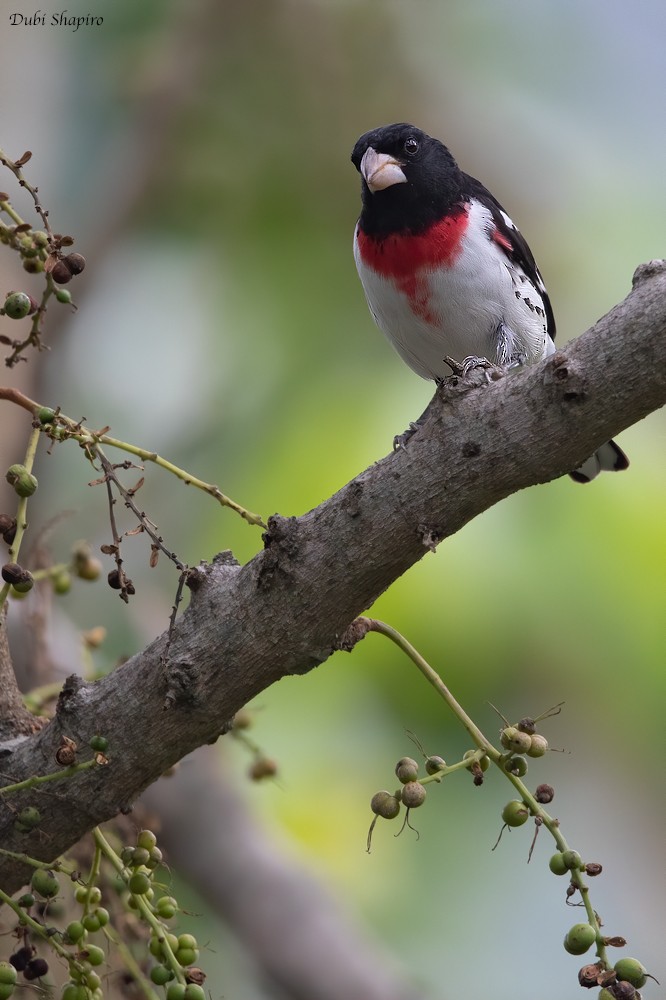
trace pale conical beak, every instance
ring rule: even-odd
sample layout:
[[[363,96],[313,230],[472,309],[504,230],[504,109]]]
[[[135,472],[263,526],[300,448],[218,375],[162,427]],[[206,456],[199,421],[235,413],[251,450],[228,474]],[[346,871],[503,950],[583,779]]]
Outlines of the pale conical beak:
[[[373,147],[368,147],[361,160],[360,171],[369,189],[373,194],[378,191],[383,190],[393,185],[408,182],[400,163],[389,155],[384,153],[378,153]]]

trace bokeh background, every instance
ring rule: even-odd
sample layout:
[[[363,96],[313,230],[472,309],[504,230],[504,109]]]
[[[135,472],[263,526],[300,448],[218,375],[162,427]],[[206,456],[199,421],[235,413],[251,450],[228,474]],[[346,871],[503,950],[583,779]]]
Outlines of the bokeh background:
[[[351,238],[359,203],[359,181],[348,156],[360,132],[391,121],[410,120],[446,141],[463,166],[490,186],[528,237],[547,282],[564,344],[625,296],[636,264],[664,254],[666,15],[662,1],[570,3],[552,0],[471,0],[467,4],[368,0],[243,2],[95,0],[71,3],[68,13],[102,15],[104,25],[79,28],[10,26],[7,0],[0,39],[0,144],[12,155],[34,151],[28,169],[59,232],[72,232],[89,265],[76,284],[79,313],[55,316],[50,351],[15,375],[38,399],[169,457],[263,515],[306,512],[391,448],[392,437],[423,411],[432,389],[405,368],[371,323],[352,261]],[[663,982],[663,771],[666,424],[659,413],[619,436],[632,468],[582,489],[565,479],[520,493],[477,519],[399,580],[372,610],[405,633],[440,672],[481,727],[493,735],[500,724],[489,703],[514,720],[566,701],[563,713],[543,726],[556,753],[532,765],[529,778],[556,786],[555,812],[573,846],[605,868],[592,890],[609,932],[627,937],[630,948]],[[407,661],[383,639],[371,635],[351,655],[339,654],[307,677],[284,680],[258,700],[254,738],[281,763],[279,781],[259,787],[243,781],[248,761],[236,746],[218,750],[275,843],[326,882],[429,999],[456,995],[553,1000],[576,994],[578,961],[562,951],[562,937],[579,912],[564,906],[564,885],[546,870],[551,847],[543,832],[528,867],[529,829],[514,832],[492,853],[509,787],[495,776],[481,789],[453,776],[413,818],[421,836],[380,825],[370,857],[365,852],[369,798],[377,788],[392,787],[395,760],[414,751],[405,730],[450,761],[468,747],[462,731]],[[103,670],[141,647],[166,626],[176,580],[166,564],[150,572],[141,537],[126,542],[126,560],[139,593],[127,609],[101,584],[77,588],[53,608],[53,657],[67,671],[80,663],[78,631],[103,623],[110,633],[95,662]],[[261,548],[260,532],[154,468],[149,470],[141,501],[179,557],[193,563],[227,547],[243,562]],[[42,524],[59,511],[73,511],[50,537],[56,559],[76,540],[108,541],[105,500],[74,447],[39,456],[40,504],[33,516]],[[212,997],[273,997],[248,960],[237,961],[233,938],[185,880],[182,890],[215,938],[204,964]],[[28,428],[2,410],[2,458],[20,460]],[[2,288],[28,284],[1,260]]]

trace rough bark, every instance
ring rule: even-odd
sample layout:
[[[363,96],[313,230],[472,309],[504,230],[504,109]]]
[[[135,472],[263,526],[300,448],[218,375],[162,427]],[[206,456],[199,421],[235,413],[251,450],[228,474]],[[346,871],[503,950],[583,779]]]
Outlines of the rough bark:
[[[271,517],[263,551],[241,568],[227,552],[201,568],[188,610],[177,622],[165,662],[166,634],[108,676],[92,684],[71,677],[62,690],[55,719],[38,734],[0,746],[0,770],[10,781],[59,769],[54,756],[64,734],[84,747],[95,732],[109,738],[111,764],[48,785],[48,796],[33,790],[11,796],[13,806],[38,803],[43,819],[41,830],[24,836],[14,829],[12,810],[0,802],[0,844],[50,860],[64,851],[92,826],[129,807],[138,794],[184,754],[224,733],[238,708],[282,676],[307,672],[337,649],[346,629],[390,584],[435,545],[495,503],[522,488],[553,479],[580,464],[597,446],[666,402],[666,263],[657,261],[638,269],[632,293],[568,348],[531,369],[487,384],[481,372],[437,390],[420,429],[405,448],[383,458],[315,509],[299,518]],[[20,887],[27,873],[20,865],[0,859],[0,883],[7,891]]]

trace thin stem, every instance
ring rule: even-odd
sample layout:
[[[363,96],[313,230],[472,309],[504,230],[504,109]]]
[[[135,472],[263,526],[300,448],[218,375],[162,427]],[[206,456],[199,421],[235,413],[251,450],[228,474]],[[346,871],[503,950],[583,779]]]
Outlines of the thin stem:
[[[132,894],[137,907],[143,918],[149,925],[155,934],[160,939],[161,947],[166,959],[166,963],[172,970],[180,983],[186,982],[182,967],[178,962],[172,949],[166,937],[166,932],[162,923],[157,919],[145,898],[139,894]],[[102,852],[123,879],[127,882],[126,870],[121,859],[105,838],[98,826],[92,831],[95,841],[99,846]]]
[[[15,538],[9,549],[9,562],[17,562],[23,536],[28,525],[27,518],[27,511],[28,497],[20,497],[17,507],[16,519],[17,525]],[[32,472],[37,447],[40,435],[40,428],[33,428],[29,438],[23,463],[28,473]],[[10,587],[10,583],[5,583],[0,592],[0,609],[6,600]]]
[[[52,781],[70,777],[75,774],[99,765],[96,759],[92,759],[45,775],[34,775],[20,782],[0,787],[0,795],[1,795],[35,787]]]
[[[0,888],[0,900],[11,908],[17,915],[22,923],[29,927],[37,934],[48,942],[50,947],[59,955],[67,961],[69,965],[76,964],[74,957],[57,939],[55,935],[48,935],[46,927],[37,921],[21,906]]]
[[[383,634],[396,644],[412,661],[447,704],[468,732],[476,744],[493,762],[516,789],[532,815],[539,818],[553,837],[561,852],[571,850],[559,827],[559,821],[546,812],[520,778],[505,770],[502,765],[506,756],[491,744],[453,696],[439,675],[401,633],[379,619],[358,619],[366,625],[367,630]],[[601,930],[596,914],[589,897],[589,889],[580,871],[576,869],[570,872],[571,882],[579,889],[589,923],[597,933],[596,954],[606,967],[610,967],[605,947],[601,939]],[[469,759],[445,769],[432,776],[430,781],[469,764]],[[429,779],[424,777],[422,784]]]
[[[49,870],[60,871],[69,876],[77,871],[74,867],[65,867],[60,859],[50,863],[39,861],[24,853],[14,852],[0,847],[0,854],[11,858],[19,862],[40,870]]]

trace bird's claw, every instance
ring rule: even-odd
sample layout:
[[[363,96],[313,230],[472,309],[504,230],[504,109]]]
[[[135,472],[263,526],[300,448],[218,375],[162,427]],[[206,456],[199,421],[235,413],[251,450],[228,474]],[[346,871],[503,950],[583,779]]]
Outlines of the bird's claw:
[[[407,444],[414,434],[419,428],[421,426],[422,420],[411,422],[407,430],[401,434],[394,437],[393,442],[393,450],[397,451],[406,447]]]

